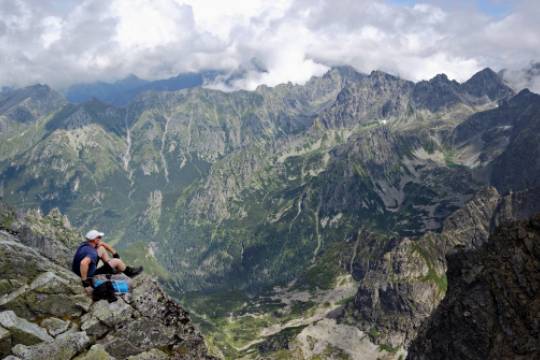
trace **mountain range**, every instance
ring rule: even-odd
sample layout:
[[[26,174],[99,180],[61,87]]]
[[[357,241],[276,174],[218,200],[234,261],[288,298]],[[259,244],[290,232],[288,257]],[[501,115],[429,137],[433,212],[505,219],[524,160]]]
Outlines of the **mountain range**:
[[[457,249],[479,247],[501,221],[530,216],[536,207],[523,199],[535,198],[540,184],[540,148],[537,140],[540,123],[540,96],[525,89],[516,94],[494,70],[484,69],[462,84],[443,75],[415,83],[378,71],[363,75],[350,67],[336,67],[302,85],[259,86],[255,91],[222,92],[196,86],[176,91],[153,87],[134,78],[118,86],[124,95],[110,94],[115,100],[107,102],[94,99],[74,104],[44,84],[0,92],[0,190],[4,200],[21,208],[40,208],[45,214],[57,207],[79,228],[99,227],[129,258],[143,263],[170,291],[193,311],[206,336],[226,357],[253,356],[315,356],[326,353],[354,357],[355,350],[348,345],[315,335],[330,328],[337,333],[351,325],[363,330],[370,340],[355,348],[377,349],[390,358],[397,357],[416,335],[418,328],[440,303],[447,290],[446,255]]]
[[[95,99],[99,100],[106,103],[118,106],[125,106],[141,93],[149,91],[172,91],[201,86],[207,82],[210,82],[222,73],[218,71],[204,71],[195,73],[183,73],[173,77],[165,79],[151,81],[142,79],[132,74],[124,78],[113,83],[101,82],[76,84],[69,87],[65,92],[65,96],[67,100],[73,103],[81,103]]]

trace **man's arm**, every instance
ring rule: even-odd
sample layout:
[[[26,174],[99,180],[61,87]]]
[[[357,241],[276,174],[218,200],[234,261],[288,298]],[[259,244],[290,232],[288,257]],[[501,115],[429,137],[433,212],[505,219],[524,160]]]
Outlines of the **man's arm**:
[[[90,295],[92,291],[92,280],[87,278],[88,274],[89,264],[90,266],[91,261],[90,257],[87,256],[81,261],[80,266],[80,273],[81,275],[82,285],[88,295]]]
[[[91,262],[91,261],[90,257],[86,256],[80,263],[80,270],[81,278],[83,281],[87,280],[89,266]]]
[[[113,247],[106,243],[105,242],[101,242],[99,245],[99,247],[103,247],[104,248],[113,255],[117,254],[117,253]]]

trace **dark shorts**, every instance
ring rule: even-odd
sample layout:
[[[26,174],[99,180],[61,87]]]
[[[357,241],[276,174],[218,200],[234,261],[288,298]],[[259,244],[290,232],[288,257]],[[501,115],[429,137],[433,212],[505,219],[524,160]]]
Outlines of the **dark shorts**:
[[[97,268],[93,275],[110,274],[114,274],[116,273],[114,269],[107,263],[104,263],[102,267]]]

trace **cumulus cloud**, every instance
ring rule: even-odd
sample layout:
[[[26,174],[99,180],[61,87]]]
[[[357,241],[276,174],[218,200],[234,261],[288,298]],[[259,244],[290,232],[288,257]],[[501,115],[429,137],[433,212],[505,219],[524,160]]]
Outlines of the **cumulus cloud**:
[[[39,0],[0,0],[0,86],[21,86],[38,82],[47,83],[60,88],[76,83],[100,80],[112,81],[132,73],[147,79],[163,78],[183,72],[210,69],[234,72],[242,71],[242,76],[228,84],[235,88],[252,89],[261,84],[274,85],[285,82],[303,83],[312,76],[324,73],[330,66],[348,64],[365,73],[375,69],[387,71],[412,80],[426,79],[443,72],[453,79],[464,80],[483,67],[518,69],[540,58],[540,22],[540,11],[534,1],[514,1],[506,14],[493,15],[467,1],[444,2],[435,0],[401,6],[399,1],[381,0],[276,0],[271,2],[260,0],[113,0],[107,1],[93,0],[44,2]]]
[[[519,69],[505,69],[502,73],[504,79],[517,91],[526,88],[537,93],[540,93],[540,62],[532,63],[527,67]]]

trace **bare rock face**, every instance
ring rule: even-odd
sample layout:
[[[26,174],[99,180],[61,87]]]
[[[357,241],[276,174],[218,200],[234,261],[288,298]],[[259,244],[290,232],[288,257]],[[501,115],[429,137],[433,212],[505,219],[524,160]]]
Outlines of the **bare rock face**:
[[[354,303],[349,312],[355,320],[365,327],[372,329],[371,335],[374,341],[395,347],[409,344],[416,336],[421,326],[435,310],[445,296],[448,286],[447,275],[447,256],[465,251],[480,249],[488,242],[490,236],[497,226],[507,223],[513,219],[524,219],[540,211],[540,202],[536,201],[539,193],[536,189],[502,196],[495,189],[490,187],[481,191],[461,209],[446,218],[441,233],[429,232],[416,239],[405,238],[397,240],[398,244],[383,255],[381,260],[371,265],[365,276],[361,281]]]
[[[1,204],[0,205],[0,228],[13,235],[17,236],[18,242],[40,252],[41,255],[56,263],[65,267],[69,267],[72,259],[73,251],[81,240],[81,235],[76,229],[72,229],[66,216],[62,215],[57,208],[53,208],[47,215],[43,215],[39,210],[30,210],[26,212],[17,212]]]
[[[188,314],[163,291],[156,282],[145,276],[140,276],[134,283],[134,288],[132,296],[125,300],[121,299],[114,303],[110,304],[103,300],[94,304],[90,314],[106,327],[107,333],[96,342],[104,346],[108,353],[117,358],[122,359],[149,351],[161,349],[168,349],[175,356],[185,359],[206,359],[206,349],[202,338],[189,319]]]
[[[540,228],[540,215],[529,220],[504,225],[498,228],[488,242],[478,249],[470,251],[458,252],[448,257],[448,293],[430,319],[425,323],[409,349],[408,359],[535,359],[540,357]]]
[[[423,322],[435,309],[444,296],[447,286],[445,273],[446,269],[445,254],[461,247],[471,248],[483,244],[489,236],[491,220],[500,200],[500,196],[494,188],[487,188],[479,193],[461,209],[449,216],[444,223],[442,233],[429,232],[417,239],[406,238],[398,240],[398,244],[383,255],[381,260],[373,264],[360,283],[352,311],[355,320],[372,329],[373,340],[394,347],[406,344],[416,336],[416,332]]]
[[[104,300],[93,303],[80,286],[80,279],[69,270],[47,258],[48,237],[70,229],[51,230],[57,226],[64,226],[47,221],[48,230],[38,229],[43,218],[29,217],[19,217],[10,209],[3,207],[0,213],[4,219],[14,219],[0,228],[0,270],[2,274],[0,281],[0,357],[9,356],[22,359],[95,359],[210,359],[202,337],[192,324],[188,314],[164,292],[158,284],[147,276],[141,275],[133,281],[133,292],[110,304]],[[67,247],[60,240],[53,238],[53,245],[68,253]],[[30,247],[28,239],[40,239],[41,243],[35,248]],[[20,239],[18,229],[25,229],[25,239]],[[49,235],[43,236],[45,230]]]

